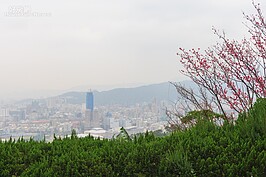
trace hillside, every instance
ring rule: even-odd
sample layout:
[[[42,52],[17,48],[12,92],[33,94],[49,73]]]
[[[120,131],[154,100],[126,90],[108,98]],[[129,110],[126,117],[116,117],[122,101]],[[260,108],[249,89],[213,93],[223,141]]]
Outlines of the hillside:
[[[93,91],[94,95],[95,103],[97,105],[120,104],[125,105],[130,105],[138,103],[149,102],[156,98],[157,101],[166,100],[175,100],[177,95],[174,86],[169,83],[170,82],[166,82],[164,83],[148,85],[134,88],[119,88],[107,91],[97,92],[99,91]],[[80,104],[85,103],[85,98],[86,92],[68,92],[58,96],[66,98],[68,103],[76,104]]]

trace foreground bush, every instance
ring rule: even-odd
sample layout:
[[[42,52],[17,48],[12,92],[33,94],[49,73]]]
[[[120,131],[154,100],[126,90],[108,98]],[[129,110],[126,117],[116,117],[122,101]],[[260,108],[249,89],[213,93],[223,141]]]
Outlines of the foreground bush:
[[[204,119],[191,128],[185,131],[178,131],[164,137],[155,137],[153,133],[146,133],[134,138],[131,140],[120,139],[106,140],[94,139],[93,137],[79,138],[75,136],[71,136],[71,138],[57,139],[51,143],[32,141],[34,140],[26,141],[22,139],[15,141],[11,139],[9,141],[0,143],[0,176],[89,176],[266,176],[266,153],[265,149],[266,143],[266,99],[259,99],[252,109],[248,113],[240,115],[236,125],[226,123],[221,127],[217,126],[209,120]]]

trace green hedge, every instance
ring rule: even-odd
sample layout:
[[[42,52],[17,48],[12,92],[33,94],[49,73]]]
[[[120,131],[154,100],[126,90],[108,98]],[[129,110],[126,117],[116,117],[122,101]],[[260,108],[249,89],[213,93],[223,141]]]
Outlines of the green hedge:
[[[167,136],[161,137],[156,137],[153,133],[149,132],[140,135],[129,140],[125,139],[100,140],[92,137],[78,138],[73,134],[70,138],[56,139],[50,143],[42,141],[38,142],[33,140],[27,141],[20,139],[17,141],[10,139],[9,141],[0,143],[0,176],[91,176],[266,176],[266,135],[266,99],[259,99],[249,112],[241,115],[235,125],[227,123],[220,127],[205,119],[197,123],[197,125],[185,131],[176,131]]]

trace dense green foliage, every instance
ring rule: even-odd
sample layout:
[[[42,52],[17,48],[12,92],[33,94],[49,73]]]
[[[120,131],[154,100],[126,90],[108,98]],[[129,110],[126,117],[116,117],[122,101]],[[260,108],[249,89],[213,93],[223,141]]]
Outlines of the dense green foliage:
[[[185,116],[181,118],[182,123],[191,123],[194,119],[197,122],[203,119],[212,120],[215,118],[223,118],[224,116],[220,114],[214,113],[213,111],[207,110],[201,110],[197,111],[192,111],[188,112]]]
[[[204,119],[191,128],[185,131],[177,131],[165,137],[157,137],[152,133],[148,132],[133,138],[121,138],[109,140],[94,139],[93,137],[77,138],[74,131],[71,137],[67,137],[63,139],[56,138],[53,142],[49,143],[43,141],[39,142],[33,140],[27,141],[20,139],[17,141],[10,139],[9,141],[0,143],[0,176],[104,176],[266,176],[266,107],[266,99],[260,99],[248,113],[240,115],[238,120],[235,125],[226,122],[222,127],[213,124],[210,120]]]

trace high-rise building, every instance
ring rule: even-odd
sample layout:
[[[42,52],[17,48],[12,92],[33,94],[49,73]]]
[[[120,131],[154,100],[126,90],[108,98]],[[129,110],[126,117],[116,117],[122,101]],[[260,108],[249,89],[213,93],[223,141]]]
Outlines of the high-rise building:
[[[87,125],[86,127],[89,128],[93,128],[94,118],[93,113],[94,115],[94,97],[92,92],[87,92],[86,95],[86,109],[85,114]]]
[[[94,107],[94,97],[92,92],[87,92],[86,95],[86,109],[92,111],[93,111]]]

